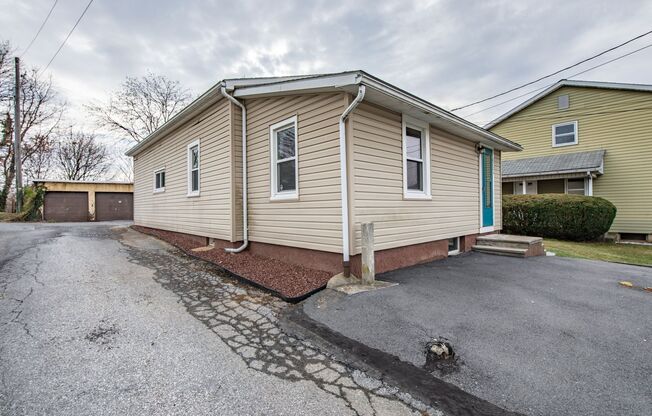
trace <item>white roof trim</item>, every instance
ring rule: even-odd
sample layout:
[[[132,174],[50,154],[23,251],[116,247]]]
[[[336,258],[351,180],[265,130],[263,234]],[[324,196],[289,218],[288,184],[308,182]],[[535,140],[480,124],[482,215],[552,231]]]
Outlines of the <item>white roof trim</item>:
[[[564,80],[559,81],[553,85],[513,108],[490,122],[484,126],[485,129],[489,129],[534,103],[564,86],[577,87],[582,87],[606,89],[628,90],[635,91],[652,92],[652,85],[648,84],[617,83],[611,82],[586,81],[580,80]]]
[[[117,181],[112,181],[90,180],[69,180],[47,179],[35,179],[31,182],[38,183],[60,183],[83,184],[101,184],[124,185],[133,185],[133,182]]]
[[[429,102],[411,94],[360,70],[339,73],[302,76],[279,77],[274,78],[240,79],[225,80],[212,87],[166,123],[139,143],[127,151],[127,156],[133,156],[152,144],[162,137],[193,117],[221,98],[220,90],[222,86],[233,92],[233,96],[240,98],[249,98],[268,95],[280,95],[294,93],[307,93],[337,90],[347,91],[353,86],[362,84],[374,89],[403,103],[419,110],[429,117],[437,118],[464,130],[478,141],[485,142],[498,146],[504,150],[522,150],[521,146],[449,112]]]
[[[507,179],[511,178],[530,177],[535,177],[551,175],[566,174],[585,173],[589,172],[594,173],[603,174],[602,168],[596,167],[591,167],[589,168],[565,169],[560,170],[523,173],[507,175],[501,175],[501,177]]]

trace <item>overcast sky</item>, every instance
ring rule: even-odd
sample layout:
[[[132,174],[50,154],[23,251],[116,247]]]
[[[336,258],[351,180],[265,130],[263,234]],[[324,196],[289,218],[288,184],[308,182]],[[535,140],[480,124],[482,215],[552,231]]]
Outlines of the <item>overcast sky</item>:
[[[652,1],[515,1],[334,1],[287,1],[95,0],[64,48],[48,70],[61,93],[70,104],[70,118],[84,123],[83,105],[93,99],[101,99],[118,86],[126,75],[141,75],[149,71],[162,74],[179,81],[197,95],[222,78],[296,74],[362,69],[447,109],[496,93],[556,70],[652,29]],[[55,0],[0,0],[0,39],[8,39],[20,51],[29,43]],[[85,7],[88,0],[60,0],[40,36],[23,58],[26,65],[44,67]],[[579,79],[652,84],[652,52],[651,48],[583,75]],[[570,72],[566,75],[651,43],[651,35]],[[521,101],[517,100],[471,117],[472,121],[483,124]],[[456,113],[464,116],[509,97]],[[563,76],[535,85],[543,86]]]

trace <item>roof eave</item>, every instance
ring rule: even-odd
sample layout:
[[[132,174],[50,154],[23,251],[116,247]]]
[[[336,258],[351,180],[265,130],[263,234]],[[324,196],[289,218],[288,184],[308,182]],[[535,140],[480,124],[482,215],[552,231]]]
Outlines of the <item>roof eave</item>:
[[[546,171],[530,173],[504,174],[501,177],[505,179],[523,177],[533,177],[540,176],[559,175],[564,174],[585,173],[589,172],[593,173],[602,174],[603,173],[600,167],[592,167],[588,168],[582,168],[562,170],[550,171]]]
[[[369,87],[374,88],[400,99],[424,112],[431,113],[444,120],[464,128],[478,136],[498,146],[503,150],[523,151],[522,146],[485,129],[432,104],[427,101],[398,88],[381,80],[361,71],[363,77],[361,82]]]
[[[515,114],[526,108],[541,99],[559,89],[566,86],[571,87],[609,89],[648,92],[652,92],[652,85],[646,84],[640,84],[605,82],[594,81],[572,80],[562,79],[529,99],[509,110],[497,118],[491,121],[483,127],[486,129],[490,129]]]
[[[221,96],[220,90],[225,81],[221,81],[212,87],[177,114],[141,141],[129,149],[125,154],[128,156],[134,156],[153,144],[160,138],[167,134],[206,109],[210,105],[219,100]]]

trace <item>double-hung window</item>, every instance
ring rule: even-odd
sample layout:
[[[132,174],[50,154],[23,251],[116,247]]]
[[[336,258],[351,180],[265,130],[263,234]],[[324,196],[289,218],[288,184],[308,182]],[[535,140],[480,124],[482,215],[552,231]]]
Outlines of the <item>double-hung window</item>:
[[[552,147],[559,147],[563,146],[574,145],[578,143],[578,125],[577,121],[563,123],[552,125]]]
[[[188,196],[199,196],[200,192],[200,151],[199,140],[193,142],[188,145],[188,158],[187,162],[188,166]]]
[[[270,126],[271,167],[271,200],[295,199],[298,198],[298,154],[297,143],[298,139],[297,130],[297,117],[295,116]]]
[[[430,181],[430,141],[428,124],[427,123],[404,115],[402,124],[403,146],[403,177],[404,197],[407,199],[427,199],[431,198]]]
[[[154,192],[156,193],[165,191],[165,169],[159,169],[154,172]]]

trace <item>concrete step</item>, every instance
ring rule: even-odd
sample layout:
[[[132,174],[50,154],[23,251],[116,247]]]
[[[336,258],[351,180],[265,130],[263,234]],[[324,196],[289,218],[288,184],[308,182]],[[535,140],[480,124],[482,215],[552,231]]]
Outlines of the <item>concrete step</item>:
[[[524,248],[504,247],[495,246],[487,245],[473,245],[472,248],[475,251],[491,254],[508,256],[517,257],[525,257],[528,249]]]
[[[492,234],[488,235],[477,237],[477,245],[489,246],[506,247],[526,249],[526,250],[535,245],[540,245],[543,243],[543,239],[539,237],[522,236],[502,234]]]

